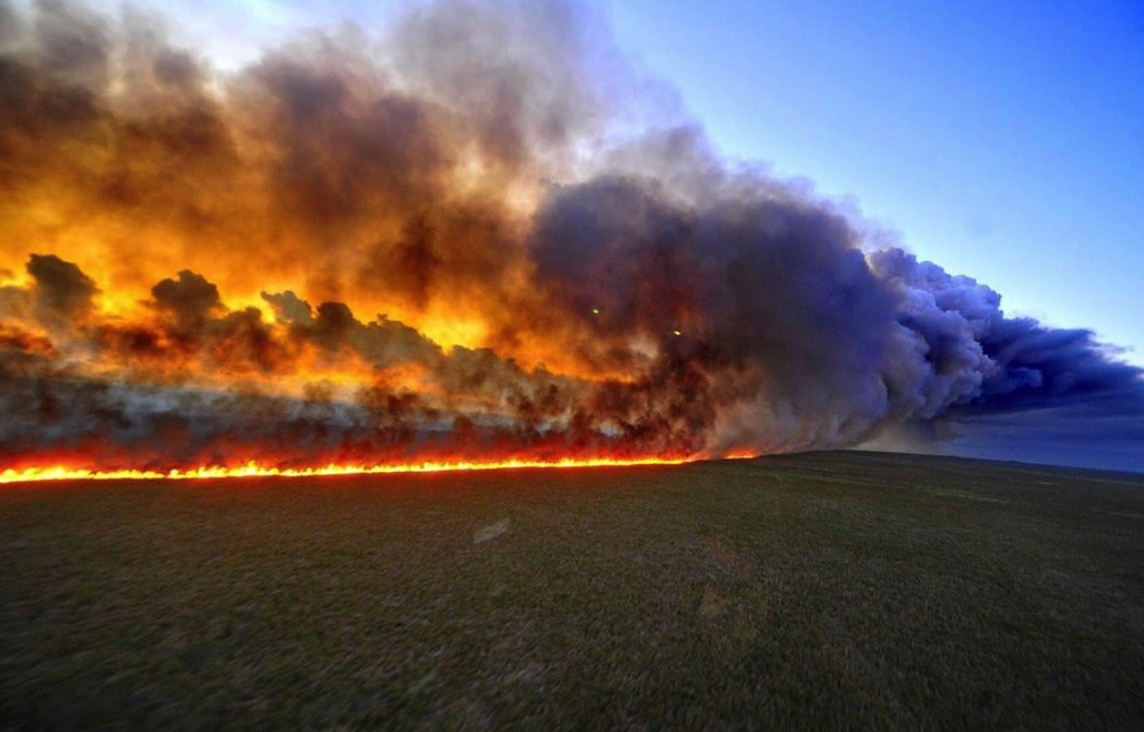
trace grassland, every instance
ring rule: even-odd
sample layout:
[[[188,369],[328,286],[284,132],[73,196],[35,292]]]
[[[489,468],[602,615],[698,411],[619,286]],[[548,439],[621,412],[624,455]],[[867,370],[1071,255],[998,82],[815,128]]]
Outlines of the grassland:
[[[971,729],[1129,729],[1144,726],[1144,477],[945,459],[854,453],[825,453],[667,468],[538,471],[332,479],[6,486],[0,492],[0,726],[8,730],[97,729],[766,729],[770,728]]]

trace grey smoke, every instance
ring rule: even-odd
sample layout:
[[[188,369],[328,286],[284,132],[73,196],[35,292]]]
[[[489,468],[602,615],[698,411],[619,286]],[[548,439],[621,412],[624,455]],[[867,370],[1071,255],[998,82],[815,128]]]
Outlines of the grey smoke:
[[[158,227],[195,263],[152,286],[146,321],[126,322],[101,315],[101,286],[65,257],[37,249],[26,261],[30,285],[0,288],[0,405],[8,417],[0,434],[0,461],[30,460],[40,453],[97,454],[101,464],[179,465],[234,459],[372,461],[409,456],[721,454],[733,449],[774,452],[874,444],[960,445],[978,454],[1043,457],[1029,445],[1087,442],[1109,446],[1107,465],[1144,470],[1144,455],[1132,453],[1144,420],[1143,374],[1084,329],[1063,329],[1004,314],[999,293],[893,246],[867,240],[853,212],[754,166],[720,158],[696,122],[675,117],[634,123],[616,89],[637,87],[603,80],[599,70],[616,71],[616,54],[585,9],[573,1],[445,0],[416,7],[391,29],[375,59],[358,31],[298,38],[213,87],[207,65],[175,47],[146,19],[130,15],[120,41],[114,23],[74,4],[44,1],[0,46],[0,189],[14,196],[62,185],[135,233]],[[387,296],[417,313],[440,301],[491,324],[481,347],[444,347],[400,320],[355,312],[347,303],[362,294]],[[228,309],[226,282],[246,280],[250,269],[298,279],[298,291],[262,292],[265,308]],[[549,342],[581,368],[575,376],[517,357],[534,341]],[[347,366],[372,376],[351,395],[334,395],[322,372]],[[299,399],[267,386],[295,378],[308,358],[319,368]],[[93,153],[81,178],[72,175],[71,150]],[[115,252],[129,264],[137,254],[127,241]],[[0,17],[23,16],[0,0]],[[115,67],[126,90],[111,90]]]

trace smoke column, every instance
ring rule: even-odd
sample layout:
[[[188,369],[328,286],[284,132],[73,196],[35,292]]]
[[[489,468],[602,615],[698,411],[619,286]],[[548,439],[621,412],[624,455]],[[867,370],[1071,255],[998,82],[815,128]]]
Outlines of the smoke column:
[[[1064,330],[1004,314],[997,292],[864,234],[866,226],[845,208],[713,152],[699,125],[663,103],[654,86],[629,70],[589,12],[573,2],[443,1],[414,7],[378,36],[355,28],[297,36],[241,70],[224,73],[171,40],[160,16],[132,8],[113,18],[62,0],[43,0],[28,8],[0,4],[0,469],[55,465],[148,470],[257,463],[281,467],[433,460],[694,458],[876,444],[932,447],[952,438],[983,454],[1005,441],[1042,434],[1044,452],[1079,435],[1114,446],[1107,465],[1144,469],[1144,380],[1086,330]]]

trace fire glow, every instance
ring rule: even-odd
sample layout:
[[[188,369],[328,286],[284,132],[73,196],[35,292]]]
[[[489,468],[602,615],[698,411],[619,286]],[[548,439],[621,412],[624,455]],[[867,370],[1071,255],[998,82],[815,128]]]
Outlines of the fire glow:
[[[1083,330],[1061,330],[1002,313],[998,293],[889,244],[845,208],[750,165],[727,164],[692,120],[662,117],[662,99],[621,57],[573,0],[545,3],[425,2],[370,39],[367,30],[303,33],[241,68],[223,70],[197,49],[182,48],[152,11],[133,9],[117,19],[73,2],[6,5],[0,2],[0,345],[0,482],[83,479],[181,479],[674,464],[690,460],[850,446],[896,433],[940,438],[955,427],[1000,414],[1086,414],[1122,425],[1144,410],[1141,374]]]
[[[0,484],[85,480],[184,480],[283,477],[296,478],[308,477],[484,471],[530,469],[581,469],[610,467],[669,466],[694,462],[698,458],[635,458],[631,459],[560,459],[551,461],[533,460],[510,460],[498,462],[434,462],[380,465],[329,465],[321,467],[287,468],[260,465],[252,462],[242,466],[228,467],[213,466],[165,472],[141,470],[115,470],[105,471],[58,466],[41,468],[9,469],[0,472]],[[741,455],[730,459],[740,459],[748,456]]]

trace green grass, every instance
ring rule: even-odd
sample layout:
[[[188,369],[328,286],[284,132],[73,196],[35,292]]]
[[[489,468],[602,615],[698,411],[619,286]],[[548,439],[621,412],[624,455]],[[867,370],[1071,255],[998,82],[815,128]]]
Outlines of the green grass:
[[[668,468],[535,471],[332,479],[10,486],[0,489],[0,729],[603,729],[838,728],[957,729],[1140,728],[1144,718],[1144,478],[963,460],[853,453],[824,453]]]

